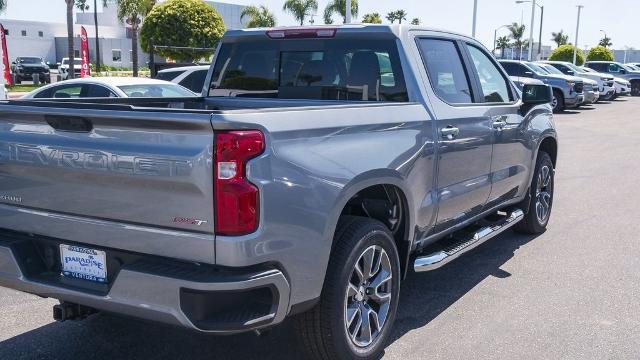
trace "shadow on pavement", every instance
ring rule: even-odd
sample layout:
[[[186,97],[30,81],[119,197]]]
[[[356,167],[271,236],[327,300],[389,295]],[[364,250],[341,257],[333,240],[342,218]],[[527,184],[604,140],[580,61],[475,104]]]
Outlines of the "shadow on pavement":
[[[252,333],[230,336],[212,336],[154,323],[103,314],[99,314],[80,322],[52,323],[0,342],[0,359],[77,359],[79,355],[88,356],[93,360],[108,359],[258,359],[302,359],[301,351],[294,336],[292,325],[289,321],[260,337]],[[399,311],[391,341],[397,340],[409,331],[426,325],[487,277],[505,278],[512,275],[499,268],[511,258],[519,248],[535,238],[508,232],[482,245],[469,254],[435,271],[420,274],[410,273],[402,286]]]

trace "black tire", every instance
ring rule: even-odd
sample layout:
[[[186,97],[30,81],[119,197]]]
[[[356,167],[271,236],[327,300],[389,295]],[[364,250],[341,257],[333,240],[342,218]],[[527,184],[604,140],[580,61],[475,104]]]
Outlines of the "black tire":
[[[553,109],[552,109],[554,113],[558,113],[564,111],[565,107],[564,97],[561,91],[554,88],[553,92],[553,96],[552,105]]]
[[[356,359],[360,360],[377,358],[382,351],[389,337],[396,315],[399,297],[400,281],[400,269],[398,252],[391,234],[387,227],[379,221],[364,217],[344,216],[339,221],[334,238],[334,243],[319,304],[311,310],[295,317],[296,335],[300,338],[309,359]],[[387,262],[392,278],[384,283],[390,284],[391,288],[384,286],[390,298],[386,319],[374,340],[367,346],[359,347],[347,332],[352,331],[358,336],[358,330],[349,330],[347,323],[347,303],[356,302],[363,303],[362,295],[370,294],[371,286],[363,293],[361,285],[360,300],[355,300],[357,296],[349,297],[347,290],[349,284],[353,283],[356,264],[364,271],[365,267],[360,265],[365,255],[372,247],[384,249],[389,261]],[[382,275],[383,266],[379,265],[377,271]],[[356,325],[365,318],[359,318]],[[372,320],[370,313],[366,318]],[[372,321],[370,326],[376,325]]]
[[[631,96],[640,96],[640,80],[636,80],[631,82]]]
[[[539,234],[545,231],[550,218],[553,203],[554,185],[554,170],[553,163],[550,156],[545,151],[540,151],[537,158],[535,170],[530,187],[530,200],[523,204],[523,207],[529,206],[523,219],[515,226],[515,230],[522,233],[531,234]],[[540,218],[539,206],[545,206],[546,202],[548,206],[545,217]],[[546,175],[545,168],[548,170],[548,183],[545,184]],[[544,193],[549,194],[548,198]]]

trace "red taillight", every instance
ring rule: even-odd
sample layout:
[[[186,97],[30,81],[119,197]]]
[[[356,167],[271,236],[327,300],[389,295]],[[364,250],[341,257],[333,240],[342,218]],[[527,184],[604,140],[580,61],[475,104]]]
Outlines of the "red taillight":
[[[336,33],[336,28],[326,27],[328,28],[300,28],[278,29],[273,29],[266,32],[267,36],[272,39],[301,39],[324,38],[333,38]]]
[[[259,131],[235,131],[215,132],[215,165],[214,169],[215,213],[215,225],[216,233],[220,235],[241,235],[253,232],[257,229],[259,216],[259,195],[258,188],[246,179],[246,163],[263,152],[265,146],[263,134]]]

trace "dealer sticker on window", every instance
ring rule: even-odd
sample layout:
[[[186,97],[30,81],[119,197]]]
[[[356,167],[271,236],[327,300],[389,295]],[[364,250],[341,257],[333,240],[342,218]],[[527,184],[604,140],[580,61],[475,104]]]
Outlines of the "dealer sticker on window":
[[[103,251],[69,245],[61,244],[60,249],[62,268],[62,274],[65,276],[97,282],[105,283],[107,278],[106,257],[106,253]]]

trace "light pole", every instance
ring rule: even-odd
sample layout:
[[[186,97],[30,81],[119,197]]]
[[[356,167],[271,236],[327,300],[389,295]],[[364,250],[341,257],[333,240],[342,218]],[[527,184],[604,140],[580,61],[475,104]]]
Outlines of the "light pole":
[[[539,61],[542,57],[541,56],[541,49],[542,43],[541,45],[542,37],[543,26],[544,12],[544,6],[540,5],[536,3],[536,4],[540,9],[541,11],[539,35],[539,39],[538,52],[537,51]],[[531,0],[516,0],[516,3],[519,4],[531,2]]]
[[[576,65],[577,56],[578,42],[578,36],[580,23],[580,19],[581,11],[584,6],[582,5],[577,5],[578,10],[577,19],[576,31],[575,38],[574,50],[573,59],[573,64]]]
[[[351,0],[346,0],[346,11],[345,22],[346,24],[350,24],[352,22],[351,7]]]
[[[474,0],[473,12],[472,29],[472,37],[474,37],[475,39],[476,34],[476,30],[477,14],[477,10],[478,0]]]
[[[497,34],[498,30],[511,26],[507,24],[508,25],[503,25],[495,29],[494,32],[493,50],[492,54],[493,53],[495,55],[497,40]]]
[[[533,38],[534,34],[533,29],[534,25],[535,15],[536,0],[533,0],[532,3],[531,11],[530,32],[528,47],[528,61],[532,61],[533,43]]]

